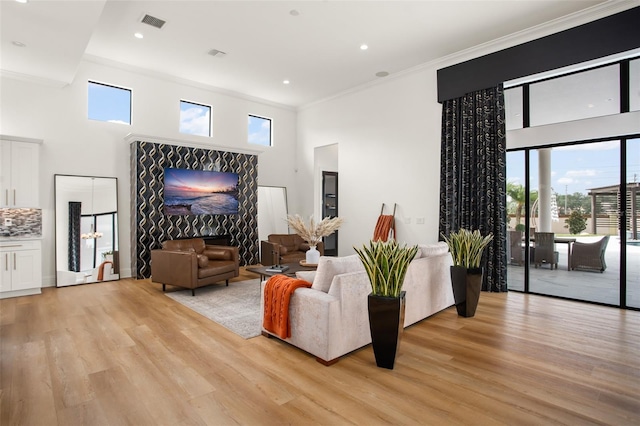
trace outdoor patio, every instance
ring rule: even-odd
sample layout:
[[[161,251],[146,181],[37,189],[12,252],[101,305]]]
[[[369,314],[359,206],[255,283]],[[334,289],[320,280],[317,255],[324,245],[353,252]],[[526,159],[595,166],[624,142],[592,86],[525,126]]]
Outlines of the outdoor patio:
[[[558,269],[551,270],[548,264],[536,269],[532,263],[529,272],[530,281],[529,290],[532,292],[588,301],[617,305],[620,303],[619,287],[620,263],[620,239],[616,236],[611,236],[605,252],[606,269],[604,273],[578,270],[568,271],[568,244],[555,244],[556,249],[559,253]],[[640,308],[640,241],[627,242],[627,306]],[[509,265],[507,273],[508,289],[524,291],[524,266]],[[599,240],[603,236],[578,236],[576,241],[589,243]]]

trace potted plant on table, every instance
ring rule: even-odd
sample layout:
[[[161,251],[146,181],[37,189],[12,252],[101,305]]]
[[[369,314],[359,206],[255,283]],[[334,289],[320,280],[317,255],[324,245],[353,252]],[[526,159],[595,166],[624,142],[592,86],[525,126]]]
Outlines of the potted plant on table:
[[[320,254],[316,247],[323,237],[329,236],[341,226],[343,219],[339,217],[330,218],[326,217],[316,224],[312,215],[308,224],[297,214],[287,216],[287,221],[289,225],[310,247],[306,254],[306,263],[312,265],[317,264],[319,260]]]
[[[483,237],[478,230],[471,231],[466,229],[460,229],[459,231],[450,233],[448,238],[441,234],[448,246],[452,256],[454,265],[451,268],[451,276],[455,302],[458,315],[466,317],[473,317],[476,310],[482,285],[483,271],[481,264],[482,257],[484,250],[493,238],[493,234],[489,233],[488,235]]]
[[[368,305],[370,329],[373,348],[377,366],[382,368],[393,369],[396,356],[404,324],[405,298],[405,293],[402,288],[409,264],[415,256],[418,249],[417,245],[411,247],[401,246],[394,240],[382,241],[373,241],[359,249],[353,247],[363,263],[371,285],[372,291],[368,296]]]

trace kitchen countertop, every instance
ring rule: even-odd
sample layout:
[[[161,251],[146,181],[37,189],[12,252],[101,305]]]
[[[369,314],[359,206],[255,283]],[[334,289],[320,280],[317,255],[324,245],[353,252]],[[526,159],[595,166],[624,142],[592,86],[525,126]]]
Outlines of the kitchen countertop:
[[[37,240],[42,240],[42,236],[38,236],[0,236],[0,242],[7,241],[7,242],[12,241],[16,241]]]

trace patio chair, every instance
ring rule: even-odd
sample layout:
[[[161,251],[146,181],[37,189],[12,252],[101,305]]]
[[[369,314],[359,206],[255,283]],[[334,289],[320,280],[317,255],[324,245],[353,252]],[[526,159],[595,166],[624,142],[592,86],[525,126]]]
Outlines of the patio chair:
[[[550,232],[535,232],[535,245],[534,258],[535,268],[537,268],[543,264],[549,264],[552,270],[555,267],[556,271],[558,267],[559,252],[555,251],[554,233]]]
[[[606,270],[605,253],[609,239],[608,235],[597,241],[592,243],[576,242],[573,245],[571,260],[571,270],[582,269],[603,272]]]
[[[523,250],[522,246],[523,232],[521,231],[509,231],[510,264],[516,264],[522,266],[524,262]]]

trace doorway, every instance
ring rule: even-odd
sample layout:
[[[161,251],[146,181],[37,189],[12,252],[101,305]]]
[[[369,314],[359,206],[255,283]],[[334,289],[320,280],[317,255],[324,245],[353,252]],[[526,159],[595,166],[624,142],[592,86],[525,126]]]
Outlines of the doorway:
[[[323,212],[322,217],[325,218],[327,217],[334,218],[338,216],[338,172],[329,172],[323,171],[322,177]],[[324,248],[324,252],[326,256],[337,256],[338,252],[338,231],[336,231],[328,236],[323,238]]]
[[[640,195],[636,189],[640,172],[640,139],[625,138],[511,151],[507,153],[507,192],[509,235],[516,234],[509,245],[508,289],[623,307],[640,307],[640,242],[637,238],[639,216],[638,207]],[[541,263],[536,254],[536,236],[544,232],[553,234],[553,258]]]

